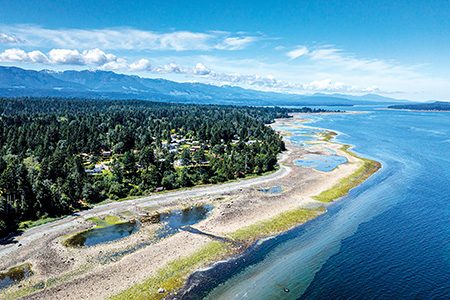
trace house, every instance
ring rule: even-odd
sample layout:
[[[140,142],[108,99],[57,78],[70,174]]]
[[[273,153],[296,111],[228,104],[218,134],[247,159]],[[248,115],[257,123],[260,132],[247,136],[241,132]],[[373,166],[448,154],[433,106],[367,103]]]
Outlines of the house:
[[[178,149],[179,145],[180,144],[176,142],[172,142],[171,144],[170,142],[169,149],[171,150]]]
[[[108,150],[102,150],[101,152],[101,156],[106,157],[110,157],[112,155],[112,151]]]
[[[109,166],[106,165],[102,163],[98,164],[96,164],[93,169],[86,169],[85,172],[90,175],[100,174],[104,171],[102,170],[109,170]]]
[[[191,151],[189,152],[196,152],[201,149],[201,146],[191,146],[189,150]]]
[[[180,167],[185,165],[184,161],[183,159],[179,159],[175,161],[174,162],[174,167]]]

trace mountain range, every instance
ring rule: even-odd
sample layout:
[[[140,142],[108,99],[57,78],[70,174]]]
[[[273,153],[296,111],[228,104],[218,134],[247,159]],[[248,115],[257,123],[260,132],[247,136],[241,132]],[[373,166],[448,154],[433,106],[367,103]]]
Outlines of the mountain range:
[[[60,71],[43,70],[39,71],[22,69],[23,68],[0,66],[0,96],[10,97],[27,96],[74,97],[119,99],[139,99],[170,102],[213,104],[256,105],[262,106],[285,105],[319,106],[330,105],[393,104],[406,101],[381,96],[374,94],[359,96],[340,94],[324,94],[302,95],[260,91],[231,86],[218,86],[200,83],[183,83],[160,79],[154,79],[116,73],[111,71],[89,70],[76,71],[72,70]]]

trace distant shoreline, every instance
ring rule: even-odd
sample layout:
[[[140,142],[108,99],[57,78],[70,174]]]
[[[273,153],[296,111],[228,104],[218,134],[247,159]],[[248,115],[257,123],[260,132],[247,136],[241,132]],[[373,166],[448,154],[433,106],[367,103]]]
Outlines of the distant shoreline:
[[[446,113],[450,112],[450,110],[431,110],[415,109],[391,108],[376,108],[376,110],[384,110],[391,111],[389,110],[396,111],[401,111],[418,112],[425,112],[429,113],[436,112]]]

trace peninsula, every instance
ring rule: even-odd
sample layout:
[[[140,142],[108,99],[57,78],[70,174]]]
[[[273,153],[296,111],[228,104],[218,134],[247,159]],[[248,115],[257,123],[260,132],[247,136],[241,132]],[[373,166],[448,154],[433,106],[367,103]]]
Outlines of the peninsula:
[[[278,155],[278,166],[267,175],[218,184],[210,184],[121,201],[103,203],[61,219],[26,230],[16,238],[17,242],[0,246],[1,269],[29,270],[20,283],[1,290],[0,298],[54,299],[107,298],[118,299],[161,299],[170,295],[176,295],[182,288],[191,273],[214,262],[240,253],[260,239],[283,232],[310,220],[323,213],[331,202],[345,195],[381,167],[379,163],[358,156],[350,150],[350,146],[333,142],[334,132],[305,126],[307,114],[294,114],[289,117],[283,116],[268,126],[282,135],[286,150]],[[345,157],[345,162],[326,170],[315,167],[303,167],[298,163],[310,155]],[[306,130],[309,141],[300,144],[294,139],[296,130]],[[104,241],[95,237],[99,230],[105,236],[105,227],[109,236]],[[116,226],[127,226],[125,230],[121,227],[118,231]]]

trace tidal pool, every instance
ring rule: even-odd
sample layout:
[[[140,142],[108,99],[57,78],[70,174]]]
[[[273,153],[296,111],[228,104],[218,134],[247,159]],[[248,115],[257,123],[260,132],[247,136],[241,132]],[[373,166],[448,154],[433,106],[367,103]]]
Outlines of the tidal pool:
[[[275,194],[281,193],[282,191],[282,190],[281,186],[272,186],[274,187],[266,188],[262,188],[258,190],[262,192],[264,193]]]
[[[328,172],[332,171],[340,165],[347,162],[347,158],[343,157],[344,156],[332,155],[308,154],[304,156],[304,159],[295,160],[295,164],[299,166],[313,168],[319,171]]]
[[[156,232],[156,238],[159,239],[167,237],[178,232],[181,227],[195,224],[204,219],[205,219],[213,208],[213,205],[203,205],[180,210],[175,210],[165,213],[154,215],[147,219],[141,222],[148,222],[156,224],[162,223],[163,227]],[[102,259],[102,263],[106,263],[117,260],[126,255],[133,253],[156,242],[154,239],[148,239],[131,247],[103,257]]]
[[[139,225],[135,222],[125,222],[119,224],[111,225],[103,227],[95,228],[90,229],[79,233],[73,236],[66,241],[67,245],[75,247],[88,247],[93,246],[104,243],[115,241],[126,237],[134,233],[139,229]]]
[[[5,272],[1,272],[0,275],[0,290],[8,287],[31,276],[33,273],[31,269],[31,264],[27,263],[16,267],[14,267]]]
[[[196,206],[188,208],[181,210],[175,210],[165,213],[160,214],[160,223],[163,223],[163,228],[159,229],[156,234],[158,238],[164,238],[168,236],[172,235],[178,232],[181,227],[195,224],[206,218],[213,208],[213,205],[204,205],[200,206]]]

